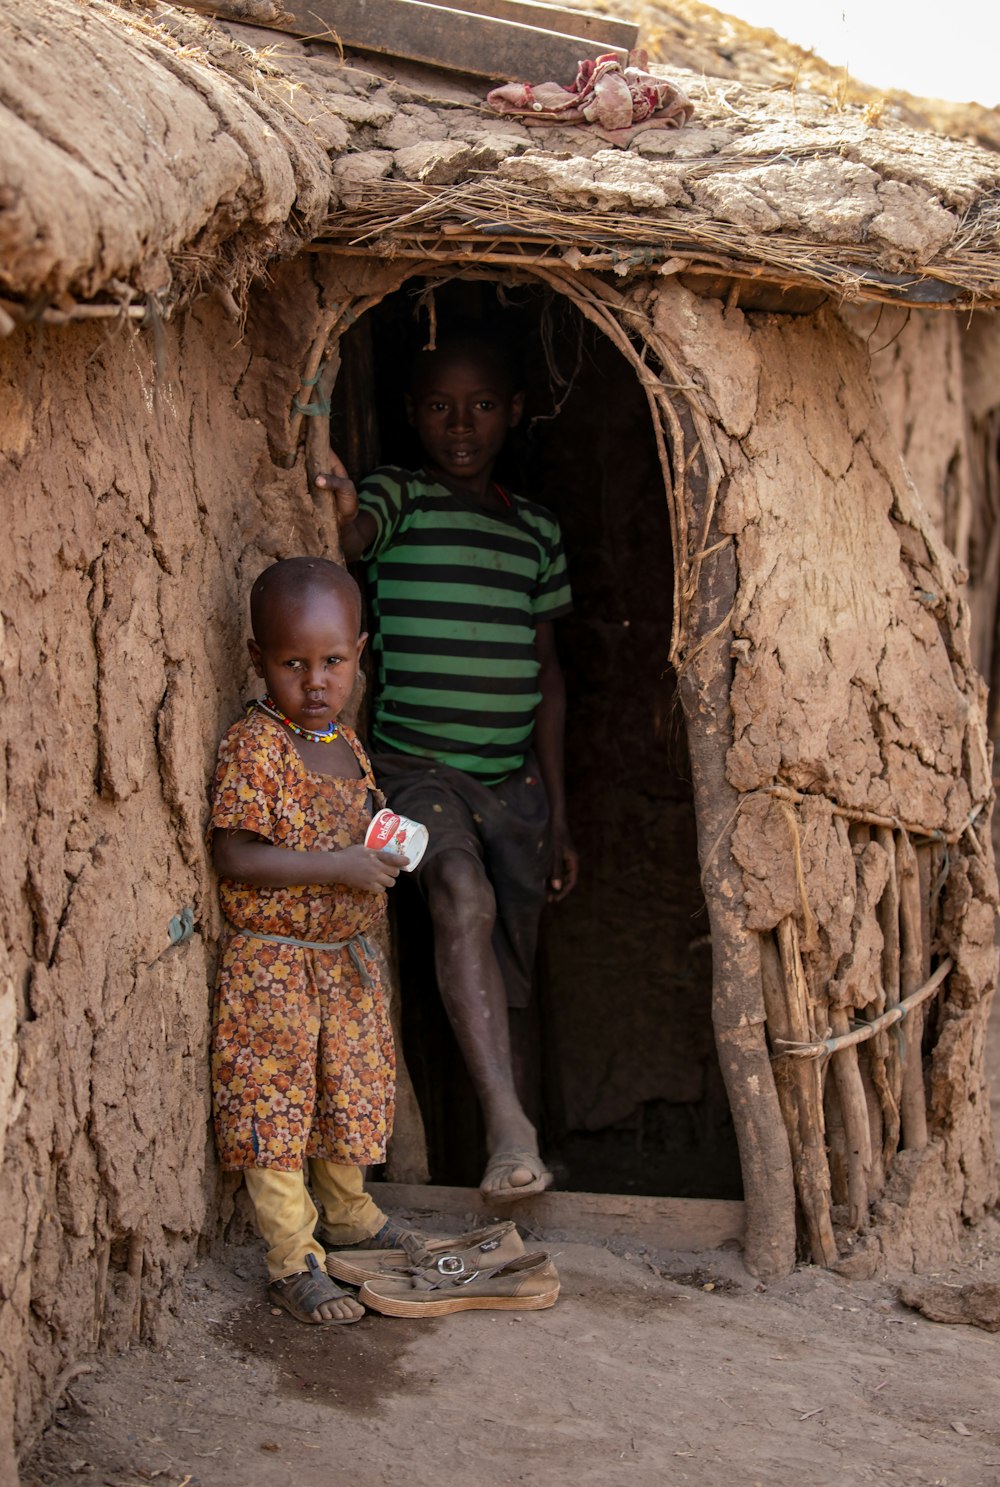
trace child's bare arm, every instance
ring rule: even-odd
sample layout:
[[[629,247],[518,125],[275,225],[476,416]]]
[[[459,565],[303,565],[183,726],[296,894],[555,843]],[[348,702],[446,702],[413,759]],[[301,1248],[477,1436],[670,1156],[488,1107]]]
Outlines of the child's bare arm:
[[[320,497],[326,496],[331,499],[345,558],[349,561],[358,559],[375,538],[377,529],[375,518],[368,512],[359,509],[356,489],[340,459],[334,453],[331,457],[331,469],[314,477],[314,486]]]
[[[400,871],[409,861],[405,856],[387,851],[377,852],[360,845],[329,852],[307,852],[295,851],[267,841],[249,831],[216,829],[213,836],[213,862],[220,876],[262,887],[283,887],[304,885],[340,885],[371,891],[383,890],[393,885]]]
[[[536,653],[539,663],[539,688],[542,694],[535,718],[534,746],[549,802],[552,840],[552,869],[550,877],[550,898],[554,901],[564,898],[575,886],[578,872],[578,856],[570,837],[566,814],[564,776],[564,747],[565,685],[556,649],[552,622],[545,621],[536,626]]]

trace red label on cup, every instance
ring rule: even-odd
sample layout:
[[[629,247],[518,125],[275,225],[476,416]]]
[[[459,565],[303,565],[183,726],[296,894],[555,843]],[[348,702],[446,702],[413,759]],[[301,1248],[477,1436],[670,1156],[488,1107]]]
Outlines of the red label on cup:
[[[382,810],[373,819],[365,836],[365,845],[374,850],[384,850],[393,840],[399,830],[401,824],[399,815],[387,810]],[[405,830],[399,836],[400,844],[405,838]]]
[[[364,845],[370,849],[378,852],[389,850],[409,858],[405,871],[413,871],[421,861],[428,843],[428,832],[426,827],[388,809],[383,809],[374,816],[365,834]]]

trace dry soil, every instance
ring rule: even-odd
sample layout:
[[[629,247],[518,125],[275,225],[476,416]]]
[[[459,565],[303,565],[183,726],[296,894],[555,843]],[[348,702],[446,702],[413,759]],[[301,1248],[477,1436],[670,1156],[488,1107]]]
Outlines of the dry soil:
[[[853,1282],[809,1266],[766,1289],[746,1273],[735,1250],[683,1254],[555,1236],[537,1237],[557,1255],[564,1291],[553,1311],[531,1314],[479,1312],[420,1322],[370,1316],[352,1328],[308,1329],[271,1310],[264,1296],[261,1255],[249,1245],[191,1271],[166,1347],[98,1359],[69,1382],[52,1425],[22,1474],[29,1487],[75,1482],[85,1487],[348,1487],[544,1484],[722,1487],[848,1487],[868,1483],[992,1487],[1000,1481],[1000,1390],[996,1336],[976,1328],[933,1324],[897,1301],[897,1278]],[[961,1253],[937,1274],[945,1281],[1000,1280],[1000,1221],[995,1215],[967,1235]]]

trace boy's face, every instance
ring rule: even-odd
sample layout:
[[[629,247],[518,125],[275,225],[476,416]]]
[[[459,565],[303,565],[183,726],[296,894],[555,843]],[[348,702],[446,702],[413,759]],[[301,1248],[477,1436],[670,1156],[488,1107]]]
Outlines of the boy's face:
[[[311,589],[278,605],[273,603],[265,612],[260,641],[249,639],[248,648],[257,675],[265,680],[268,693],[279,709],[296,725],[311,730],[322,730],[329,721],[337,717],[353,693],[360,656],[368,635],[358,633],[358,610],[347,598],[329,590]]]
[[[407,400],[407,412],[432,466],[459,485],[474,486],[488,480],[509,430],[517,424],[522,416],[524,395],[511,390],[504,370],[487,354],[441,352],[429,355]]]

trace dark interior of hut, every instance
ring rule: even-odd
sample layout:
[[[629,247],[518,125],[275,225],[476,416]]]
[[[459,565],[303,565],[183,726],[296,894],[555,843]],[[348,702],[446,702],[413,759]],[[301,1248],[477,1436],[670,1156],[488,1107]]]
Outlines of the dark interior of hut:
[[[502,335],[521,356],[527,395],[524,420],[509,440],[497,478],[552,509],[562,524],[574,597],[574,613],[557,623],[557,641],[567,683],[566,777],[570,824],[581,862],[579,885],[565,901],[547,910],[538,965],[536,1011],[512,1013],[516,1044],[537,1051],[528,1079],[545,1152],[561,1187],[592,1192],[727,1198],[742,1196],[737,1148],[710,1025],[711,949],[696,855],[696,829],[683,720],[668,659],[673,601],[671,541],[663,481],[645,393],[621,353],[566,300],[543,287],[478,279],[414,280],[361,318],[341,340],[342,365],[330,415],[332,443],[355,478],[379,464],[420,465],[420,453],[403,411],[406,374],[413,351],[456,324],[477,322]],[[412,882],[394,893],[402,992],[404,1052],[425,1121],[432,1182],[475,1186],[485,1154],[477,1105],[435,986],[429,920]]]

